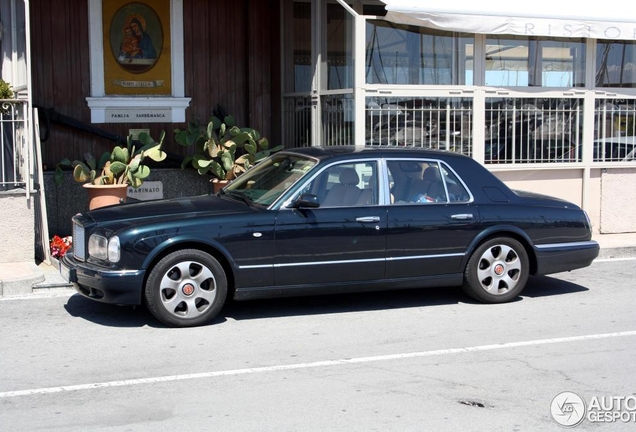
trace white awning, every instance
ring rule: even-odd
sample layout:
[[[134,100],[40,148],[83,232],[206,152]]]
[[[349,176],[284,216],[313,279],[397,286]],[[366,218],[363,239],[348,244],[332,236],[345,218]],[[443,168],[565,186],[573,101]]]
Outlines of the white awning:
[[[499,0],[381,0],[386,4],[387,14],[385,19],[395,23],[419,26],[448,31],[500,35],[547,36],[555,37],[636,40],[636,2],[579,2],[552,0],[503,1]]]

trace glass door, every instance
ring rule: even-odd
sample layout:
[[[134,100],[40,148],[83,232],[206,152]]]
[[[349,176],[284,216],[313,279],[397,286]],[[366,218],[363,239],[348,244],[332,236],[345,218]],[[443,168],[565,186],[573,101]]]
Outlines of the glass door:
[[[283,139],[286,148],[316,145],[353,145],[354,104],[353,97],[354,65],[353,61],[354,41],[354,16],[335,0],[306,1],[300,0],[283,0],[283,98]]]

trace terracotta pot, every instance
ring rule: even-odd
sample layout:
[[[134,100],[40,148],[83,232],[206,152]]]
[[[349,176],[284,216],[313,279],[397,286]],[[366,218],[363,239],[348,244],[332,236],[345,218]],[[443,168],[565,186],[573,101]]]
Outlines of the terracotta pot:
[[[228,180],[222,180],[214,179],[209,181],[212,184],[213,188],[213,193],[215,194],[217,193],[224,187],[228,184]]]
[[[128,185],[127,184],[107,185],[102,185],[84,184],[83,187],[87,189],[89,198],[89,211],[97,208],[121,203],[126,201]]]

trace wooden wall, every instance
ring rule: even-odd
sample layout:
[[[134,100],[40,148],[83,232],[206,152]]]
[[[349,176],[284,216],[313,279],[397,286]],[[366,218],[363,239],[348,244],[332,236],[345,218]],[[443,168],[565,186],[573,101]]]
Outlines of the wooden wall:
[[[216,105],[220,104],[242,125],[256,128],[274,144],[280,139],[280,34],[279,3],[268,0],[184,0],[184,38],[185,86],[186,96],[193,98],[185,117],[206,121]],[[85,98],[90,95],[90,83],[87,0],[31,0],[33,104],[90,124],[90,113]],[[64,126],[52,124],[48,140],[43,143],[43,160],[51,169],[63,157],[80,158],[88,150],[97,155],[113,147],[110,141]],[[177,157],[185,155],[185,149],[174,143],[172,130],[185,124],[97,124],[93,125],[113,134],[125,136],[130,128],[150,128],[152,137],[158,137],[160,130],[166,130],[166,150]]]

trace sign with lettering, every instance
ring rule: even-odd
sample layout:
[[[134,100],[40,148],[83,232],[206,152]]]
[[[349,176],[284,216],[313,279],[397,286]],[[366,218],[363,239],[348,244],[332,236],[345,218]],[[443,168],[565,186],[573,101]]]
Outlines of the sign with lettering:
[[[161,181],[146,181],[138,188],[129,187],[127,192],[127,196],[134,199],[144,201],[158,199],[163,199],[163,185]]]
[[[119,109],[105,109],[105,118],[107,123],[163,123],[172,122],[172,110],[169,108],[143,109],[145,108],[133,109],[117,108]]]

